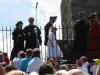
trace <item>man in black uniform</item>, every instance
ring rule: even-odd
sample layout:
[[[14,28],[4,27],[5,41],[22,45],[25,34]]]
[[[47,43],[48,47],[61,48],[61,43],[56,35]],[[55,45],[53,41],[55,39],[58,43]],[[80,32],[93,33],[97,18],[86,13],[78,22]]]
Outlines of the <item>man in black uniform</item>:
[[[44,44],[47,45],[48,40],[48,36],[49,30],[52,26],[53,27],[54,22],[55,23],[57,16],[51,16],[49,21],[45,26],[45,40]]]
[[[75,33],[74,37],[75,41],[74,40],[74,45],[73,52],[75,59],[77,59],[81,56],[85,56],[86,54],[86,50],[88,47],[89,31],[89,24],[87,19],[86,16],[81,16],[81,19],[78,21],[76,23],[74,27],[74,33],[75,31],[74,35]]]
[[[25,45],[25,49],[30,49],[28,48],[34,49],[35,48],[39,48],[39,44],[43,43],[42,42],[40,34],[41,36],[41,32],[39,28],[35,25],[34,24],[34,19],[35,18],[31,17],[29,19],[29,25],[24,28],[24,33],[26,44]]]
[[[20,22],[17,22],[16,27],[13,33],[12,34],[12,38],[14,42],[13,49],[11,53],[11,55],[10,59],[13,60],[13,58],[17,56],[17,54],[20,50],[24,50],[24,33],[22,29],[23,22],[22,21],[18,21]]]

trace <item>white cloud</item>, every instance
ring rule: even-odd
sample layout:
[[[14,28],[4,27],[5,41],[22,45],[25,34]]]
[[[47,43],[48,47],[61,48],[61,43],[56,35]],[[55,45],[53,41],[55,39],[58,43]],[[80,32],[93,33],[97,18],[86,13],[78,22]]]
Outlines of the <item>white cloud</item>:
[[[50,15],[56,15],[57,13],[58,10],[59,12],[59,5],[60,7],[59,3],[60,5],[60,0],[39,0],[39,5],[42,9],[43,10],[47,12],[49,16]]]
[[[46,24],[44,23],[43,22],[43,21],[46,22],[48,21],[50,15],[51,16],[58,16],[57,23],[58,25],[58,23],[61,24],[60,10],[60,4],[61,0],[33,0],[33,6],[34,8],[32,9],[35,9],[36,3],[37,2],[39,2],[38,7],[38,18],[42,20],[43,20],[42,22],[41,20],[42,24]],[[35,14],[35,10],[33,10],[32,12],[34,16]],[[42,13],[41,14],[41,12],[42,12]]]

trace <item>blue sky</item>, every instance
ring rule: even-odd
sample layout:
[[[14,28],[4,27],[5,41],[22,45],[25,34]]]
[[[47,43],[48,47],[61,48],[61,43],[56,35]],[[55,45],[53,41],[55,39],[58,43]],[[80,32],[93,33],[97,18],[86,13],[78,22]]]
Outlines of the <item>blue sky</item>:
[[[0,3],[0,10],[1,8],[0,17],[0,24],[4,25],[8,24],[6,25],[14,25],[18,20],[22,20],[22,21],[26,22],[26,20],[28,17],[29,15],[30,17],[30,13],[31,11],[30,10],[32,6],[32,3],[30,2],[25,2],[23,1],[22,3],[22,0],[19,1],[15,0],[1,0]]]
[[[0,25],[11,25],[11,26],[15,24],[17,21],[21,20],[25,23],[23,24],[27,24],[28,23],[27,20],[30,16],[35,16],[35,6],[37,1],[39,2],[38,7],[38,23],[36,24],[40,25],[44,25],[48,20],[50,15],[51,16],[55,16],[53,15],[59,16],[58,19],[59,21],[57,23],[61,24],[60,23],[60,7],[59,9],[60,5],[60,1],[62,0],[0,0]]]

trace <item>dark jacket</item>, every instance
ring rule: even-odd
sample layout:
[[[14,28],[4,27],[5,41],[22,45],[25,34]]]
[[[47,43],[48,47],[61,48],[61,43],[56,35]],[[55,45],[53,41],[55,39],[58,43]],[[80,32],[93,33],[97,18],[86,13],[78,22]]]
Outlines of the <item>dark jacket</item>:
[[[15,29],[13,33],[12,34],[12,38],[14,41],[14,47],[12,47],[19,50],[23,50],[24,48],[24,35],[23,30]],[[20,37],[18,36],[21,35]]]
[[[12,34],[12,37],[14,44],[13,43],[13,48],[11,54],[10,60],[13,60],[14,57],[16,57],[19,51],[22,50],[24,51],[24,35],[23,30],[19,30],[17,27]]]
[[[79,56],[84,56],[86,53],[86,51],[88,47],[89,31],[89,23],[88,22],[84,20],[81,20],[77,22],[76,23],[74,27],[74,35],[75,33],[74,38],[74,46],[73,50],[75,51],[74,54],[78,56],[81,57]],[[76,53],[77,54],[75,54],[75,53]]]
[[[32,49],[37,48],[40,46],[38,45],[42,43],[41,36],[41,32],[39,28],[37,26],[33,25],[29,25],[25,27],[24,30],[25,40],[26,42],[25,49],[32,48]]]
[[[48,39],[49,30],[53,25],[53,23],[49,22],[45,25],[45,40],[44,45],[47,45]]]

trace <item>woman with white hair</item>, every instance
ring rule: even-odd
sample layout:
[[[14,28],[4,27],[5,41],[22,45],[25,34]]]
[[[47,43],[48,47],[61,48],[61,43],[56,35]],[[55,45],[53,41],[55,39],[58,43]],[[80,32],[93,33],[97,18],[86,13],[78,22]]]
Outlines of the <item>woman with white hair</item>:
[[[57,28],[56,27],[52,27],[49,33],[48,38],[48,45],[47,58],[57,58],[62,57],[62,53],[58,44],[56,40],[56,32]]]

